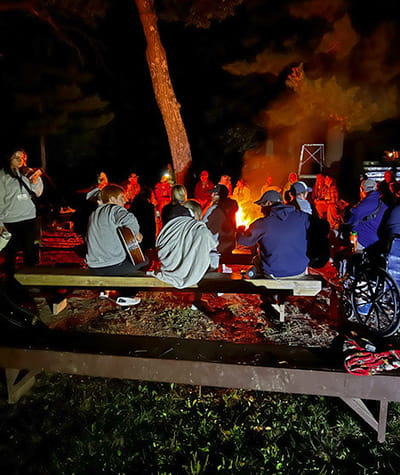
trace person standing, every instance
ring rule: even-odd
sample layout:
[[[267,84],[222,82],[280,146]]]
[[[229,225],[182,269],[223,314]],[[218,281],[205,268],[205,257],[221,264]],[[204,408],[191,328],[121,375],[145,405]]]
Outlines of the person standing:
[[[215,187],[214,186],[213,182],[209,179],[209,175],[207,171],[203,170],[200,175],[200,179],[197,183],[195,187],[194,193],[194,197],[200,204],[204,211],[211,203],[211,194],[208,192]]]
[[[37,228],[37,215],[35,199],[41,195],[43,191],[43,184],[40,174],[40,169],[26,177],[21,172],[21,168],[26,166],[27,158],[26,152],[22,149],[17,149],[12,155],[8,157],[4,166],[0,171],[0,233],[6,230],[12,234],[9,244],[5,247],[5,269],[6,279],[12,279],[15,272],[16,257],[17,251],[22,250],[23,254],[24,264],[28,266],[32,266],[36,264],[38,260],[37,248],[35,243]]]
[[[128,202],[129,203],[131,203],[138,194],[140,193],[141,187],[140,183],[138,181],[139,176],[135,173],[131,173],[127,181],[121,184],[125,191],[125,195]]]

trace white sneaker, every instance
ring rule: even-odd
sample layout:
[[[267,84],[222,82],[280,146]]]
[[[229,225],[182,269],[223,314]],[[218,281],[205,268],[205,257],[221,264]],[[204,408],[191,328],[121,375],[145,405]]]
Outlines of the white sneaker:
[[[222,264],[222,273],[230,273],[234,272],[231,270],[233,269],[229,267],[224,264]]]
[[[120,306],[133,306],[137,305],[141,302],[141,298],[133,297],[118,297],[116,301],[116,304]]]
[[[99,298],[101,299],[105,299],[109,298],[110,292],[110,291],[105,290],[107,291],[101,291],[99,294]]]

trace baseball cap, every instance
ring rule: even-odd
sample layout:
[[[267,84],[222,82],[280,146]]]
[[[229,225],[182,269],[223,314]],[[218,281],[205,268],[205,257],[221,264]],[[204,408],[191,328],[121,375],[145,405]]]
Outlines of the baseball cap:
[[[200,176],[208,176],[209,175],[207,171],[205,170],[203,170],[200,174]]]
[[[376,183],[374,180],[370,179],[365,179],[367,180],[363,180],[361,184],[362,189],[367,192],[372,191],[374,191],[376,188]]]
[[[221,196],[219,197],[225,198],[227,197],[229,193],[227,188],[226,186],[221,184],[217,184],[215,187],[207,191],[210,193],[212,193],[214,192]]]
[[[274,202],[278,202],[282,203],[283,202],[282,197],[280,193],[274,190],[267,190],[262,196],[259,200],[255,201],[255,204],[262,205],[266,203],[268,201]]]
[[[306,183],[302,181],[298,181],[298,182],[293,183],[291,187],[291,191],[295,191],[294,192],[296,195],[307,191],[307,192],[311,192],[313,190],[309,187],[308,187]]]

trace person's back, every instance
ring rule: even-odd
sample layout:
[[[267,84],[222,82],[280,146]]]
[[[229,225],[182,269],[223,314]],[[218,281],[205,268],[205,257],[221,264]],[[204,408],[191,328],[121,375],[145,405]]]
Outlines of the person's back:
[[[260,247],[261,266],[264,274],[275,277],[285,277],[301,275],[305,272],[309,261],[307,254],[307,230],[309,226],[309,216],[305,213],[297,210],[292,206],[282,204],[282,198],[278,192],[272,190],[265,192],[261,199],[255,202],[261,206],[265,216],[252,223],[247,231],[240,231],[237,238],[240,245],[250,247],[258,243]]]
[[[204,221],[218,243],[217,249],[221,256],[221,262],[224,262],[230,255],[235,248],[236,244],[236,229],[235,214],[238,209],[238,205],[236,201],[228,198],[228,189],[223,185],[219,184],[211,190],[212,204],[203,217],[203,221]]]
[[[166,204],[163,208],[161,212],[161,218],[163,227],[170,220],[180,216],[190,216],[189,210],[182,205],[187,199],[187,195],[186,188],[182,185],[179,184],[172,187],[171,199],[170,203]]]
[[[157,239],[156,245],[158,256],[160,263],[160,271],[153,274],[159,279],[171,284],[178,288],[184,288],[198,283],[212,264],[211,253],[215,248],[216,243],[206,225],[200,221],[201,213],[201,205],[192,200],[188,200],[184,205],[185,209],[192,211],[189,216],[179,216],[169,221],[162,229]]]
[[[142,251],[155,248],[156,233],[155,208],[151,201],[151,190],[146,186],[141,188],[141,192],[135,197],[130,206],[129,211],[134,214],[138,221],[143,235],[143,240],[141,244]]]
[[[127,210],[124,206],[126,202],[122,188],[117,185],[107,185],[101,192],[102,202],[90,216],[88,230],[86,239],[87,243],[87,250],[86,261],[89,267],[99,274],[114,275],[124,275],[142,266],[134,267],[127,255],[124,247],[119,238],[117,228],[122,227],[127,227],[137,238],[140,243],[143,238],[139,231],[139,225],[135,216]]]

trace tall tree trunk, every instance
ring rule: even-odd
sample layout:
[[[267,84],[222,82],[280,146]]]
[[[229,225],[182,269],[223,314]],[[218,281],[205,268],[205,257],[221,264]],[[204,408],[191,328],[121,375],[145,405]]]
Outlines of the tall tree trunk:
[[[46,149],[45,137],[42,133],[40,136],[40,148],[41,164],[41,168],[44,170],[46,170],[47,166]]]
[[[170,77],[166,53],[162,45],[157,25],[157,18],[154,6],[154,0],[135,0],[146,39],[147,43],[146,56],[152,81],[155,97],[163,118],[168,138],[177,183],[184,183],[186,173],[191,163],[191,154],[189,142],[180,112],[180,105],[177,101]]]

